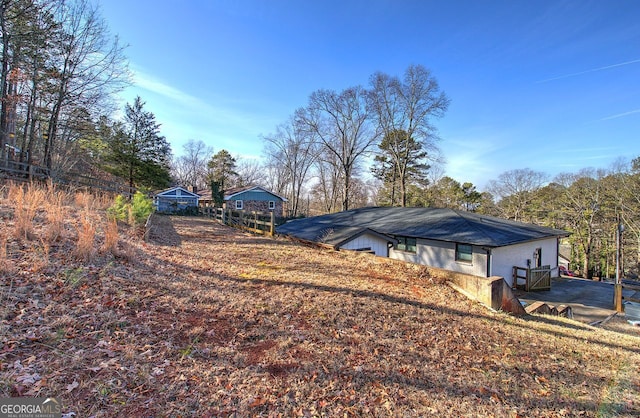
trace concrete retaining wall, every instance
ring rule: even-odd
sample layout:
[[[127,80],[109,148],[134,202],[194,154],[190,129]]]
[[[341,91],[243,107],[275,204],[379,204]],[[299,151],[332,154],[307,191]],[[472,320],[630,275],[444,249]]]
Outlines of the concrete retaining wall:
[[[462,293],[471,299],[479,302],[495,310],[500,310],[517,315],[525,315],[527,314],[522,305],[503,278],[496,276],[487,278],[460,273],[447,270],[433,268],[429,268],[429,273],[435,277],[444,278],[453,288]]]

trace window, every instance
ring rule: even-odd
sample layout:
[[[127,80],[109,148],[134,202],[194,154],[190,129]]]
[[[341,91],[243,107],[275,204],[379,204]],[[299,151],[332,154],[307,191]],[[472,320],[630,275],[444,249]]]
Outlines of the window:
[[[414,253],[416,253],[416,238],[404,237],[395,237],[398,241],[395,247],[396,250]]]
[[[471,263],[472,261],[472,245],[464,244],[456,244],[456,261],[459,261]]]
[[[235,203],[235,208],[238,210],[242,210],[243,208],[243,201],[241,200],[236,200]]]
[[[269,210],[274,210],[275,208],[275,201],[269,201],[268,204]]]

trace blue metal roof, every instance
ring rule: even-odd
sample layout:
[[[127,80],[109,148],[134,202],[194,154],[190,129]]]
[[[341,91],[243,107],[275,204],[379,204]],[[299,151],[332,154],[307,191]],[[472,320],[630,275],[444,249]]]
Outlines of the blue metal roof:
[[[442,208],[369,207],[290,221],[276,228],[277,233],[312,242],[325,242],[328,231],[339,238],[344,243],[350,233],[357,234],[364,228],[392,237],[401,236],[469,244],[490,247],[499,247],[546,238],[568,236],[566,231],[525,223],[512,221],[474,213]]]

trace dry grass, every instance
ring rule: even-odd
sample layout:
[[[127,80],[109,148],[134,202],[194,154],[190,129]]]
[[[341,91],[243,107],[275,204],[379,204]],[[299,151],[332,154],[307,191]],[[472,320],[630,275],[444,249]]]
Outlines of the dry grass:
[[[72,256],[72,237],[65,237],[50,249],[49,266],[43,271],[29,271],[30,250],[10,251],[11,262],[21,267],[19,275],[0,275],[6,293],[0,356],[0,396],[56,396],[62,401],[63,411],[85,416],[399,416],[505,417],[638,416],[640,409],[640,337],[595,328],[569,320],[542,317],[518,318],[486,310],[436,281],[424,268],[360,254],[327,251],[299,246],[288,241],[248,235],[205,219],[157,217],[148,243],[119,237],[131,257],[123,260],[107,252],[94,255],[90,266]],[[102,213],[90,217],[98,232],[107,230]],[[64,222],[80,226],[86,213],[80,209]],[[96,236],[94,242],[107,242],[106,237]]]
[[[47,229],[45,237],[48,243],[52,243],[58,240],[61,236],[64,230],[65,207],[66,193],[55,188],[51,182],[48,182],[45,200],[45,206],[47,221]]]
[[[8,198],[15,202],[14,211],[14,234],[15,238],[33,239],[33,222],[38,210],[44,201],[45,195],[44,190],[36,185],[30,184],[25,187],[16,183],[14,183],[9,186]]]
[[[93,208],[93,203],[95,199],[94,195],[84,191],[79,191],[75,193],[75,204],[78,208],[89,209]]]
[[[8,238],[5,231],[0,231],[0,274],[4,273],[8,273],[12,272],[11,264],[8,258],[8,254],[7,245]]]
[[[87,262],[91,261],[95,252],[96,232],[96,228],[91,219],[91,214],[88,209],[85,209],[80,218],[80,224],[77,230],[78,234],[75,252],[76,257],[80,260]]]
[[[104,234],[104,242],[102,247],[102,251],[110,253],[115,256],[119,255],[118,254],[118,246],[119,236],[117,220],[115,219],[108,219],[105,227]]]

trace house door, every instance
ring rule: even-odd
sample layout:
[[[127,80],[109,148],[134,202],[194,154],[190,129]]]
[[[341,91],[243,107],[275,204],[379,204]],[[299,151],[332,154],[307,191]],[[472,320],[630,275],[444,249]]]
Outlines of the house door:
[[[533,255],[534,259],[534,265],[537,269],[538,268],[542,267],[542,249],[540,248],[536,248]]]

